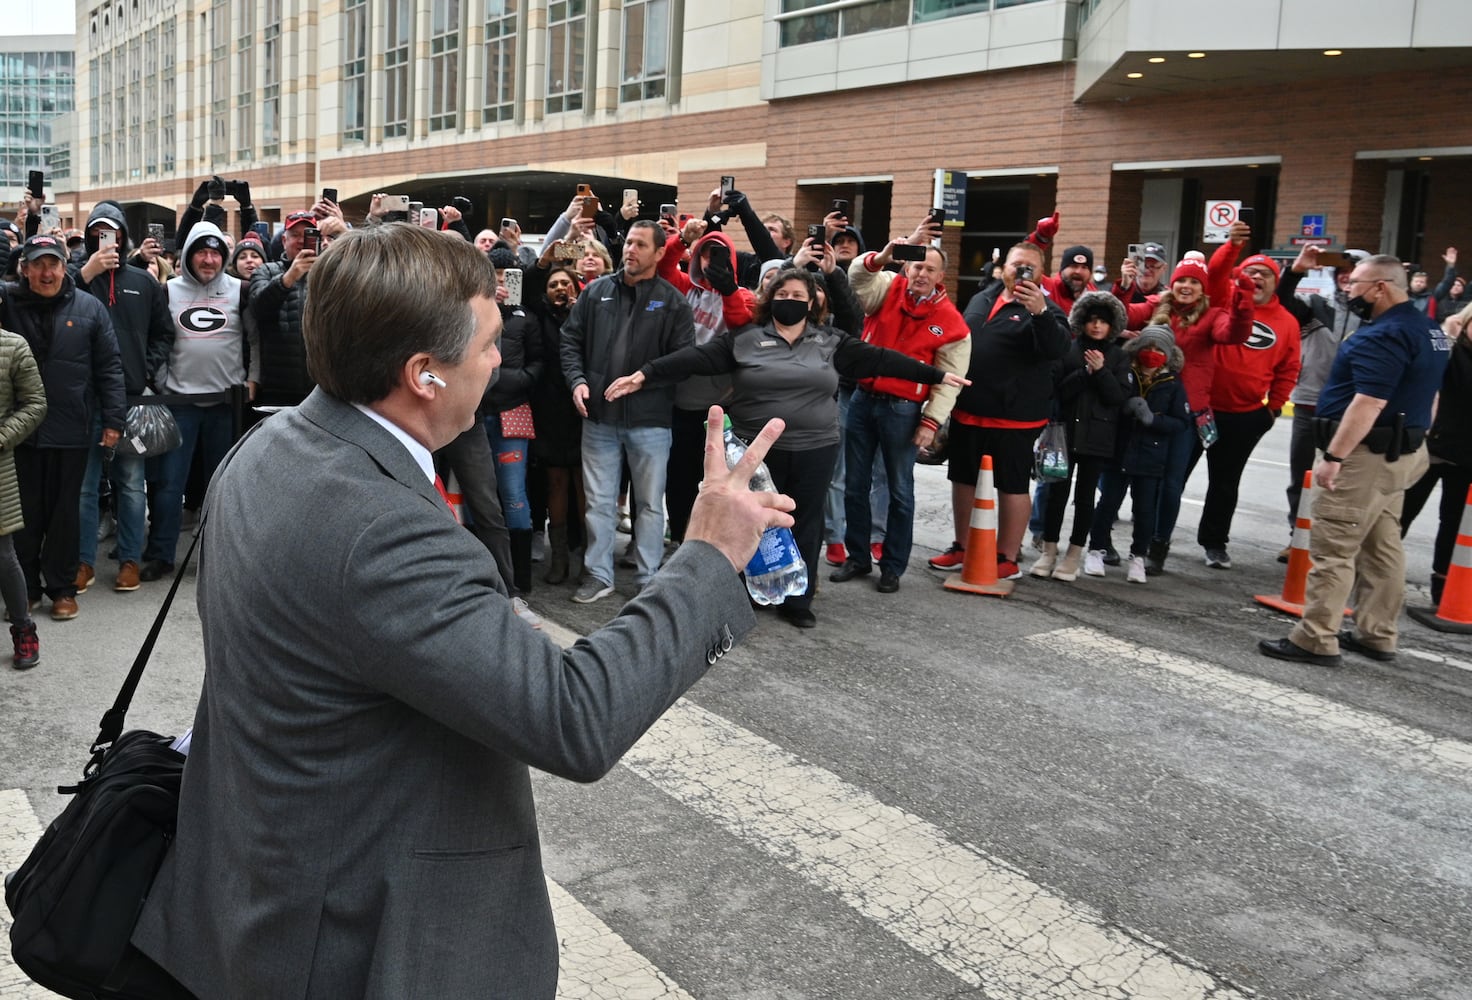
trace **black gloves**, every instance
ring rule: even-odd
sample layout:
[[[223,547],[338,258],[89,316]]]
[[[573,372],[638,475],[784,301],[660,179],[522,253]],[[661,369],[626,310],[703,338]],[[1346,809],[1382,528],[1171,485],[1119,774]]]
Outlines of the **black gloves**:
[[[734,189],[730,191],[725,199],[725,203],[733,215],[740,215],[743,209],[747,204],[747,197],[742,193]]]
[[[211,182],[208,180],[201,182],[192,196],[191,207],[201,211],[210,199],[209,187]]]
[[[710,286],[724,296],[734,295],[738,287],[729,249],[717,243],[711,245],[710,258],[704,269],[704,276]]]
[[[251,205],[250,189],[247,181],[241,180],[230,180],[225,182],[226,195],[234,197],[238,204],[243,207]]]
[[[1151,410],[1147,402],[1143,397],[1135,396],[1127,400],[1125,404],[1125,410],[1129,413],[1142,425],[1148,427],[1153,423],[1155,415]]]

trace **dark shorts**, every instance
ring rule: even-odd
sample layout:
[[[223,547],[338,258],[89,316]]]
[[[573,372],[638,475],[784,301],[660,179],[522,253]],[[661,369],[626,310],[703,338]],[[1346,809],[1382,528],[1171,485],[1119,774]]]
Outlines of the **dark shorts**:
[[[975,486],[982,455],[992,455],[995,487],[999,493],[1028,495],[1034,460],[1034,445],[1042,428],[1021,429],[977,427],[961,423],[953,418],[950,423],[948,481]]]

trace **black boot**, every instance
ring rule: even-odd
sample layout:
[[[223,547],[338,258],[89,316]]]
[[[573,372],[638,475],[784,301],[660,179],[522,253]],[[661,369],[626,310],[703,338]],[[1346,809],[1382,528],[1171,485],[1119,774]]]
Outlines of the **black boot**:
[[[1442,599],[1444,586],[1447,578],[1446,574],[1433,572],[1432,575],[1430,585],[1432,601],[1433,606],[1439,608]]]
[[[1169,541],[1152,540],[1147,548],[1146,563],[1146,575],[1157,575],[1163,572],[1163,567],[1169,551],[1170,545]]]
[[[549,584],[560,584],[566,581],[569,574],[570,564],[568,529],[564,526],[548,526],[549,544],[548,568],[543,580]]]
[[[532,590],[532,565],[531,556],[533,533],[529,528],[508,531],[513,567],[513,584],[516,594],[525,595]]]

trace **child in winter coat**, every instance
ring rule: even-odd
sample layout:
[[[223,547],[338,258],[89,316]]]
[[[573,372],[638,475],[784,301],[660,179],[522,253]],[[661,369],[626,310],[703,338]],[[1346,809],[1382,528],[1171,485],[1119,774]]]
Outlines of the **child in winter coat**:
[[[1067,354],[1053,365],[1057,415],[1066,432],[1070,474],[1076,481],[1073,491],[1075,511],[1068,550],[1059,562],[1059,541],[1069,502],[1069,481],[1055,481],[1048,484],[1043,533],[1043,554],[1029,571],[1034,576],[1073,582],[1078,575],[1094,514],[1094,501],[1101,475],[1115,458],[1122,404],[1135,391],[1130,372],[1130,357],[1113,341],[1125,331],[1125,309],[1118,299],[1106,291],[1084,292],[1072,307],[1069,321],[1075,338]]]
[[[1105,576],[1103,559],[1110,542],[1112,520],[1127,486],[1133,498],[1133,530],[1127,581],[1142,584],[1146,582],[1145,559],[1152,537],[1159,495],[1175,436],[1191,432],[1192,424],[1186,393],[1179,376],[1185,358],[1168,326],[1147,326],[1137,339],[1126,344],[1124,350],[1131,359],[1131,396],[1125,401],[1120,466],[1124,475],[1118,496],[1102,497],[1093,522],[1090,550],[1085,561],[1085,575]]]

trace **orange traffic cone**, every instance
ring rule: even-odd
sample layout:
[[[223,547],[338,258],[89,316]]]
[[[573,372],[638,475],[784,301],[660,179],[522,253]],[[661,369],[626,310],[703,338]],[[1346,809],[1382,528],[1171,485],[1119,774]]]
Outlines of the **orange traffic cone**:
[[[1281,595],[1255,595],[1254,599],[1261,604],[1294,616],[1301,618],[1306,600],[1306,583],[1311,564],[1310,550],[1311,516],[1313,493],[1313,473],[1309,471],[1304,474],[1303,484],[1294,531],[1292,536],[1287,569]],[[1352,609],[1345,608],[1345,615],[1352,615]]]
[[[459,483],[454,471],[449,471],[445,480],[445,499],[453,514],[457,523],[464,525],[463,496]]]
[[[1469,489],[1451,562],[1438,608],[1408,608],[1408,614],[1415,620],[1437,631],[1464,634],[1472,633],[1472,489]]]
[[[1013,591],[1014,581],[997,579],[997,541],[998,519],[996,493],[993,480],[993,464],[991,455],[982,455],[981,464],[965,549],[965,557],[959,578],[953,576],[945,580],[944,588],[991,596],[1005,597]]]

